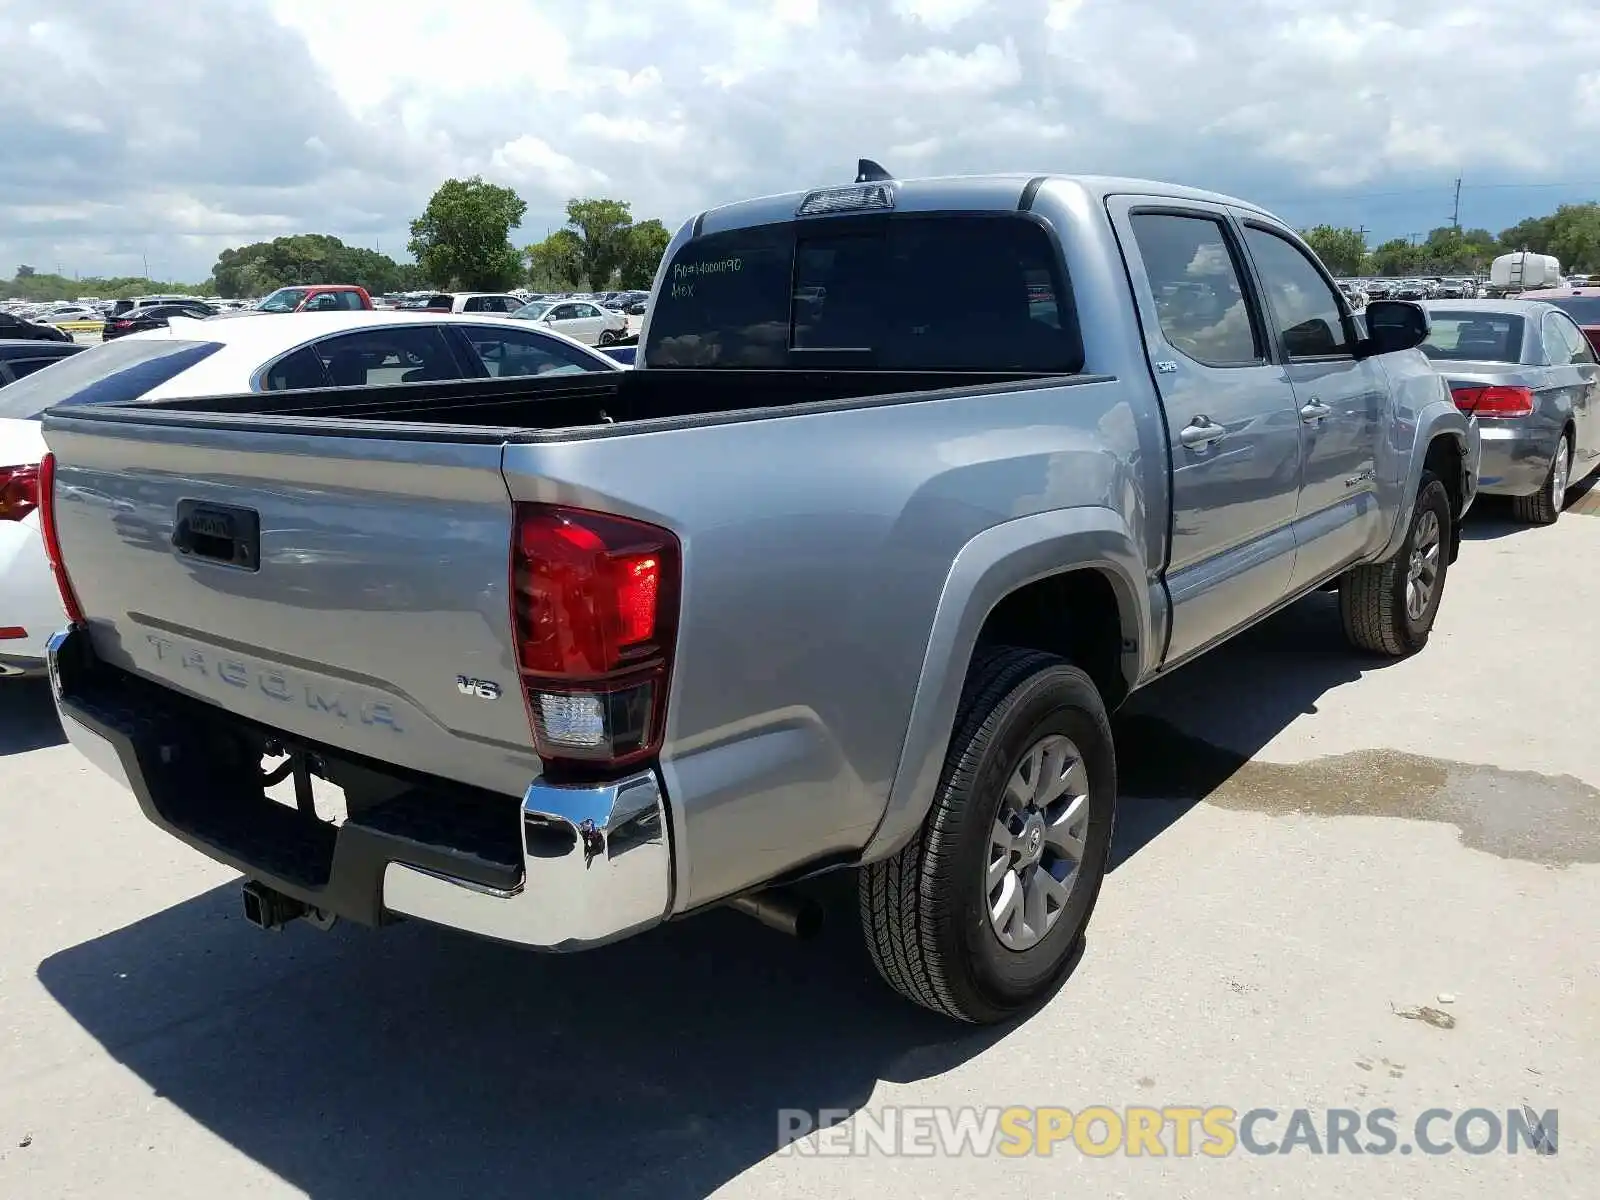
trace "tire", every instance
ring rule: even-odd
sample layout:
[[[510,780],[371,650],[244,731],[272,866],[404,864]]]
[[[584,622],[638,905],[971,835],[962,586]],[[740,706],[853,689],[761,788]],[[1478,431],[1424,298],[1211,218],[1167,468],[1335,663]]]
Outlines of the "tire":
[[[1512,502],[1513,514],[1518,520],[1537,525],[1550,525],[1556,523],[1564,506],[1570,478],[1571,455],[1569,437],[1564,431],[1559,441],[1544,482],[1539,491],[1528,496],[1514,497]]]
[[[1416,653],[1427,644],[1445,586],[1453,534],[1451,502],[1442,482],[1433,473],[1424,471],[1406,537],[1399,552],[1386,562],[1364,565],[1347,572],[1339,581],[1340,612],[1346,638],[1358,649],[1396,658]],[[1412,577],[1414,552],[1419,550],[1419,532],[1424,532],[1423,542],[1432,541],[1432,580],[1420,612],[1408,611],[1408,593]],[[1426,561],[1427,545],[1420,548]]]
[[[1005,1020],[1048,994],[1074,963],[1107,867],[1115,815],[1117,784],[1115,751],[1105,705],[1086,673],[1054,655],[1009,646],[980,651],[970,669],[935,800],[918,834],[897,854],[861,869],[859,903],[864,937],[876,968],[889,985],[916,1004],[961,1021],[986,1024]],[[1023,824],[1014,855],[1042,854],[1031,867],[1005,868],[998,888],[1033,894],[1022,881],[1068,869],[1052,838],[1040,834],[1055,820],[1058,837],[1071,837],[1080,849],[1070,887],[1032,931],[1034,942],[1020,949],[1001,940],[1025,941],[1030,931],[1021,909],[1011,909],[1007,934],[990,915],[996,866],[1014,861],[995,851],[996,821],[1016,803],[1007,786],[1027,762],[1034,765],[1033,779],[1082,780]],[[1054,746],[1036,760],[1029,751]],[[1043,769],[1056,761],[1067,769]]]
[[[616,340],[616,336],[614,332],[610,330],[602,330],[599,335],[598,343],[601,347],[610,345]]]

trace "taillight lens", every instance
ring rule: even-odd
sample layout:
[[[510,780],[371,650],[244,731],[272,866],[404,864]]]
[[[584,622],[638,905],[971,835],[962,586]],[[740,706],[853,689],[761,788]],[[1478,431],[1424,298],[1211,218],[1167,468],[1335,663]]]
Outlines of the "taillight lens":
[[[1503,418],[1530,415],[1533,410],[1533,392],[1529,388],[1517,386],[1459,386],[1451,389],[1457,408],[1480,417]]]
[[[29,464],[20,466],[0,467],[0,520],[21,521],[38,507],[40,469],[38,465]]]
[[[547,762],[621,768],[656,754],[663,739],[667,687],[675,643],[682,558],[677,538],[666,529],[633,520],[561,506],[516,505],[511,566],[512,616],[518,664],[538,754]]]
[[[38,498],[41,532],[46,556],[56,581],[66,615],[72,624],[83,624],[85,617],[65,567],[61,552],[55,513],[55,461],[53,453],[46,453],[38,469]]]

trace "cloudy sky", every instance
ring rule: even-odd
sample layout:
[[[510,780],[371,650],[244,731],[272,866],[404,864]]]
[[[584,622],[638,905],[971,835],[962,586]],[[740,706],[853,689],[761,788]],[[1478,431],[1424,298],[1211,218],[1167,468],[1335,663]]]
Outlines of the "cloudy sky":
[[[396,0],[0,0],[0,275],[19,263],[87,275],[150,272],[162,278],[203,279],[221,248],[294,232],[327,232],[401,256],[408,222],[443,178],[476,174],[516,187],[530,205],[520,241],[542,237],[572,195],[610,195],[672,225],[709,203],[850,178],[857,156],[875,157],[899,175],[1017,170],[1137,174],[1220,188],[1268,204],[1292,222],[1367,225],[1375,242],[1448,222],[1456,176],[1463,175],[1462,223],[1496,230],[1565,201],[1600,196],[1600,2],[1588,0],[1028,0]]]

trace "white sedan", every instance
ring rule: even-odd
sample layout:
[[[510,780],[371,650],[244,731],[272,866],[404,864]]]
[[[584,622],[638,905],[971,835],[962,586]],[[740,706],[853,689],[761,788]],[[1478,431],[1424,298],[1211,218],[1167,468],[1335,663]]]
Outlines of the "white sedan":
[[[617,311],[605,309],[593,302],[574,300],[542,300],[531,302],[512,314],[518,319],[534,322],[572,337],[588,345],[606,346],[627,336],[629,328],[626,315]]]
[[[481,378],[617,371],[626,367],[559,332],[504,316],[358,311],[288,314],[268,321],[171,318],[168,327],[135,334],[83,351],[0,389],[0,677],[43,672],[46,640],[66,622],[41,544],[37,506],[38,466],[46,449],[39,417],[55,406],[235,394],[252,391],[339,386],[369,386]]]

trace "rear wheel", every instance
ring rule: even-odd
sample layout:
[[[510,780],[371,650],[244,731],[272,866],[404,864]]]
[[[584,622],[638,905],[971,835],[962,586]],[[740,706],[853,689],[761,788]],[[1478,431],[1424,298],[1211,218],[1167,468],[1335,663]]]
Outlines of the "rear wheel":
[[[604,346],[611,345],[616,339],[617,335],[612,330],[602,330],[599,335],[599,345]]]
[[[1557,521],[1564,506],[1570,475],[1571,456],[1569,438],[1564,432],[1559,441],[1543,486],[1535,494],[1513,498],[1513,511],[1517,519],[1539,525],[1549,525]]]
[[[972,666],[935,802],[917,836],[900,853],[864,868],[860,878],[860,910],[865,939],[877,969],[890,985],[917,1004],[961,1020],[983,1024],[1003,1020],[1045,995],[1070,967],[1095,903],[1108,862],[1116,799],[1115,753],[1105,706],[1087,674],[1054,655],[1002,646],[982,652]]]
[[[1448,571],[1453,519],[1450,500],[1442,482],[1430,472],[1424,472],[1406,538],[1399,552],[1387,561],[1353,568],[1339,579],[1340,612],[1346,638],[1357,648],[1392,657],[1403,657],[1424,648],[1428,640],[1443,592]]]

